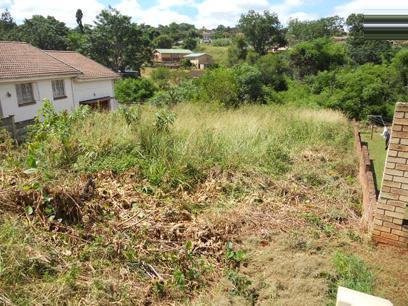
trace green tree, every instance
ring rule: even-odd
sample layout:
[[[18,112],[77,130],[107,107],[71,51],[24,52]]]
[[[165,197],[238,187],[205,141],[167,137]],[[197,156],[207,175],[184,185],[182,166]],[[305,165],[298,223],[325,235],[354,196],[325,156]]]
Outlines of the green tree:
[[[141,79],[136,79],[128,78],[120,80],[115,83],[115,96],[120,103],[140,103],[152,97],[157,90],[156,86],[154,84],[151,80],[143,78]]]
[[[172,38],[168,35],[162,34],[164,35],[160,35],[153,39],[153,40],[152,44],[157,48],[161,48],[168,49],[172,47],[173,43],[173,42]]]
[[[231,66],[241,63],[245,61],[248,53],[248,47],[247,43],[242,35],[238,35],[234,40],[232,45],[228,48],[228,65]]]
[[[395,69],[399,75],[403,86],[408,87],[408,49],[402,49],[397,53],[392,61],[392,64]]]
[[[262,57],[257,60],[256,65],[261,74],[261,78],[264,85],[270,86],[277,91],[282,91],[288,88],[287,82],[285,76],[289,70],[287,62],[278,54],[269,54]]]
[[[238,96],[241,101],[252,102],[260,102],[263,97],[263,92],[262,75],[258,68],[245,63],[244,64],[235,66],[234,69],[234,75],[236,82],[238,86]]]
[[[195,38],[191,37],[187,37],[183,42],[182,48],[183,47],[185,49],[194,50],[197,46],[197,40]]]
[[[0,20],[0,40],[12,40],[16,39],[16,32],[17,26],[9,11],[6,9],[5,11],[1,13]]]
[[[352,14],[347,18],[346,23],[349,30],[349,34],[347,40],[347,47],[349,55],[353,62],[360,65],[366,63],[374,63],[378,64],[382,63],[384,59],[389,61],[392,56],[392,51],[390,43],[388,41],[380,40],[367,40],[364,38],[363,27],[363,15],[359,14]]]
[[[336,66],[345,64],[346,59],[345,55],[345,51],[343,46],[335,43],[327,38],[320,38],[314,40],[300,43],[290,50],[289,57],[291,66],[295,71],[299,78],[303,78],[307,75],[315,74],[320,71],[336,68]]]
[[[322,18],[317,20],[309,21],[301,21],[297,19],[293,19],[289,21],[287,32],[286,36],[290,45],[293,45],[297,43],[323,37],[340,36],[345,34],[344,29],[344,19],[337,16]]]
[[[54,50],[66,50],[68,42],[67,37],[69,30],[64,23],[59,21],[50,15],[46,17],[38,15],[34,15],[31,19],[25,19],[24,23],[20,26],[18,31],[20,39],[33,45],[41,49]]]
[[[82,10],[80,9],[79,8],[76,12],[76,21],[78,25],[78,27],[81,33],[83,33],[84,29],[82,22],[83,14]]]
[[[279,47],[285,45],[285,41],[281,24],[276,14],[265,11],[261,14],[251,10],[246,14],[242,15],[239,21],[239,27],[246,39],[256,52],[261,55],[265,55],[269,49]]]
[[[105,66],[109,67],[115,71],[123,71],[126,69],[140,70],[142,64],[149,61],[151,57],[151,51],[149,47],[149,41],[145,38],[144,34],[138,25],[132,23],[130,17],[121,14],[116,10],[111,8],[108,10],[104,10],[97,16],[94,28],[88,36],[88,43],[87,51],[88,55]]]

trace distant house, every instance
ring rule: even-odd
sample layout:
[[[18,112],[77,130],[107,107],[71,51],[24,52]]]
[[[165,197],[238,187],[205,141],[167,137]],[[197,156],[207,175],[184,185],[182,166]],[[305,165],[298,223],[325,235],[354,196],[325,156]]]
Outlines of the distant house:
[[[202,43],[211,43],[212,39],[214,35],[214,31],[206,31],[202,33]]]
[[[46,51],[38,49],[27,43],[19,42],[8,42],[0,41],[0,118],[13,115],[16,122],[30,121],[36,116],[41,106],[43,99],[49,99],[58,111],[70,111],[82,104],[105,109],[113,109],[117,104],[114,95],[114,81],[120,77],[118,74],[94,61],[76,52],[66,51]]]
[[[186,55],[193,53],[191,50],[183,49],[157,49],[153,51],[154,62],[159,63],[169,63],[180,62],[181,59]]]
[[[209,55],[205,53],[190,53],[192,54],[185,55],[184,58],[189,59],[192,65],[193,65],[198,69],[203,69],[209,65],[213,64],[213,58]]]

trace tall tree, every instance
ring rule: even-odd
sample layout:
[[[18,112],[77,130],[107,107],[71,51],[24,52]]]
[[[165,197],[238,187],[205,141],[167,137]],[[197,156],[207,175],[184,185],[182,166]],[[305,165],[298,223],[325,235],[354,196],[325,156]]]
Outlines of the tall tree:
[[[9,11],[6,9],[5,11],[1,13],[0,20],[0,40],[11,40],[15,38],[16,30],[17,26]]]
[[[245,35],[246,39],[256,52],[264,56],[270,48],[276,48],[285,45],[285,41],[281,24],[276,14],[265,11],[261,14],[251,10],[246,14],[242,15],[239,21],[239,27],[243,34]]]
[[[392,56],[391,55],[391,46],[388,41],[376,40],[369,40],[365,39],[363,31],[363,14],[352,14],[347,18],[346,23],[349,30],[349,34],[347,40],[347,46],[348,52],[350,56],[354,63],[359,64],[370,63],[368,62],[379,64],[385,59],[389,60]]]
[[[67,47],[67,37],[69,30],[64,23],[59,21],[50,15],[46,17],[38,15],[34,15],[31,19],[26,19],[23,24],[19,28],[19,35],[21,40],[28,42],[37,47],[42,49],[55,50],[65,50]]]
[[[152,42],[153,46],[157,48],[167,48],[167,49],[172,47],[173,41],[169,35],[164,34],[156,37]]]
[[[80,9],[79,8],[76,12],[76,21],[78,25],[80,32],[83,33],[84,29],[82,22],[83,14],[82,10]]]
[[[94,30],[88,36],[88,43],[89,47],[87,51],[88,55],[102,64],[116,71],[123,71],[127,69],[139,70],[143,63],[150,60],[151,56],[151,51],[149,47],[149,42],[139,26],[131,22],[131,17],[120,14],[117,10],[110,8],[107,10],[103,10],[96,18]]]
[[[306,41],[311,40],[322,37],[340,36],[345,34],[344,29],[344,19],[337,16],[322,18],[317,20],[307,21],[301,21],[297,19],[293,19],[289,21],[287,32],[287,38],[290,44],[293,45],[302,41]]]

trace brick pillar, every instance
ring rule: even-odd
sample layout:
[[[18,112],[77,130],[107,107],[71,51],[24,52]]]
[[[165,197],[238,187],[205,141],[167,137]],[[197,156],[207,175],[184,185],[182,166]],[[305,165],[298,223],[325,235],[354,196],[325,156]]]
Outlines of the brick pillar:
[[[397,103],[396,105],[391,134],[390,145],[387,154],[381,190],[378,202],[377,201],[374,217],[374,223],[373,238],[375,242],[391,244],[404,247],[408,247],[408,219],[406,213],[408,202],[408,103]]]

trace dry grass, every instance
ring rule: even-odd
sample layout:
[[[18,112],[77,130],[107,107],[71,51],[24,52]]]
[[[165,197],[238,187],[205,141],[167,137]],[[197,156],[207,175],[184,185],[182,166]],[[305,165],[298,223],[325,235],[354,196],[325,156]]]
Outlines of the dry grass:
[[[163,163],[167,169],[189,162],[205,173],[188,189],[182,183],[170,188],[162,188],[164,183],[153,184],[139,163],[124,171],[98,171],[92,174],[95,189],[83,190],[89,179],[86,172],[77,171],[78,164],[68,164],[64,170],[56,170],[60,175],[49,181],[42,172],[24,173],[17,161],[4,163],[0,180],[0,209],[4,214],[0,221],[0,299],[1,303],[28,304],[145,304],[242,305],[304,305],[306,300],[315,305],[330,303],[329,289],[336,272],[331,259],[335,251],[359,254],[376,273],[375,293],[391,299],[397,305],[403,305],[406,300],[406,286],[403,281],[407,272],[399,252],[372,247],[359,232],[360,194],[356,178],[357,165],[354,158],[350,128],[345,118],[336,112],[286,109],[250,106],[234,111],[214,110],[198,105],[178,105],[174,110],[177,118],[169,136],[177,152],[149,159],[150,164]],[[143,138],[117,114],[93,114],[90,120],[84,122],[73,131],[72,140],[80,145],[82,156],[90,155],[94,164],[111,149],[130,146],[138,149]],[[271,145],[287,148],[287,157],[281,161],[282,173],[269,172],[281,156],[263,160]],[[144,107],[141,126],[154,127],[154,108]],[[396,263],[380,269],[373,268],[376,257],[386,254]],[[227,249],[228,242],[233,242],[233,250]],[[16,155],[23,156],[27,152],[23,149]]]

